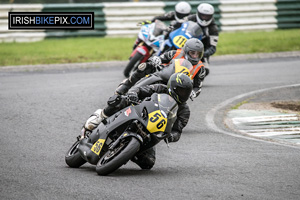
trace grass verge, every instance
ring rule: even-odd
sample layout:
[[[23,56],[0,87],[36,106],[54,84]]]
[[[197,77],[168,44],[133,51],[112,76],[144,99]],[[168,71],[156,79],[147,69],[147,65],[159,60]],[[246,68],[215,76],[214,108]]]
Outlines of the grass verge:
[[[89,38],[77,37],[75,38],[47,39],[42,41],[29,43],[0,43],[0,66],[17,65],[65,63],[95,62],[117,60],[127,60],[132,50],[132,46],[136,38],[101,38],[91,37]],[[295,51],[300,51],[300,29],[290,29],[288,30],[279,30],[264,32],[247,32],[225,33],[221,32],[217,49],[216,55],[239,54],[266,52]]]

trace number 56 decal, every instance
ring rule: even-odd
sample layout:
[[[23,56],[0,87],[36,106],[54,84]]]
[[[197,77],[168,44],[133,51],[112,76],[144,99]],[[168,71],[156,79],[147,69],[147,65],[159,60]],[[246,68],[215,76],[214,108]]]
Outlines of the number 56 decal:
[[[167,124],[167,118],[164,117],[159,110],[158,110],[149,114],[149,118],[147,126],[148,131],[152,133],[160,131],[164,132]]]

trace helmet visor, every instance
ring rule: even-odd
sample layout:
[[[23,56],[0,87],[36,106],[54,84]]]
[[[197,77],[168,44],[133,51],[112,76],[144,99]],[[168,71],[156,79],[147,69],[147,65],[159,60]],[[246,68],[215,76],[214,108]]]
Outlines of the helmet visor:
[[[174,87],[174,92],[176,93],[178,97],[180,102],[183,103],[187,101],[190,96],[191,92],[192,89],[188,88],[186,88],[176,87],[175,89]]]
[[[188,16],[188,14],[184,14],[182,13],[176,12],[176,16],[178,19],[182,19],[187,16]]]
[[[201,56],[201,52],[191,50],[191,51],[188,52],[188,53],[190,57],[195,59],[196,58],[200,58]]]
[[[208,21],[212,19],[213,15],[204,14],[200,13],[198,13],[198,17],[202,20],[204,21]]]

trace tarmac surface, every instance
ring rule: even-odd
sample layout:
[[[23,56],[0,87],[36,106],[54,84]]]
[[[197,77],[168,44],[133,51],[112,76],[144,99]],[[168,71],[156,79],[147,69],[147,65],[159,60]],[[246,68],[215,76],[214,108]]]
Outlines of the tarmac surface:
[[[274,95],[278,93],[264,91],[265,93],[261,95],[249,97],[246,102],[240,102],[241,106],[232,110],[228,111],[227,116],[224,116],[224,122],[226,126],[236,133],[246,136],[284,144],[300,146],[300,111],[293,109],[287,109],[287,105],[291,105],[300,107],[300,86],[292,86],[286,90],[288,92],[286,95]],[[108,68],[117,67],[122,67],[129,61],[108,61],[106,62],[74,63],[62,64],[29,65],[13,66],[8,66],[0,67],[0,72],[14,73],[15,72],[31,72],[54,71],[60,71],[90,69],[102,67]],[[253,62],[262,59],[295,58],[300,57],[300,51],[291,51],[287,52],[264,53],[248,54],[230,55],[216,56],[212,56],[210,62],[219,65],[223,63]],[[281,109],[274,107],[274,103],[281,103]],[[265,96],[269,96],[266,100]],[[282,91],[278,92],[282,94]]]
[[[230,199],[246,199],[299,200],[300,192],[300,172],[299,145],[281,144],[276,143],[268,137],[264,139],[235,131],[224,124],[224,118],[230,120],[227,116],[228,111],[247,110],[256,111],[257,105],[262,106],[261,113],[272,108],[267,107],[275,100],[286,100],[298,102],[299,92],[300,56],[295,52],[284,52],[275,57],[271,54],[245,55],[238,55],[211,58],[211,74],[206,78],[201,95],[188,105],[192,110],[190,120],[178,143],[171,143],[169,147],[163,143],[157,145],[157,162],[152,170],[142,170],[131,161],[109,176],[98,176],[93,165],[87,163],[78,169],[67,168],[64,158],[66,152],[74,142],[80,131],[83,123],[95,110],[104,106],[118,84],[123,80],[122,69],[126,61],[119,61],[100,63],[5,67],[0,67],[0,122],[1,133],[0,147],[1,151],[0,158],[0,199],[135,199],[164,199],[168,200],[191,199],[219,200]],[[253,124],[243,124],[242,114],[234,116],[241,125],[240,129],[255,131]],[[261,130],[266,124],[259,124]],[[261,118],[255,118],[255,123]],[[248,119],[252,116],[247,113]],[[284,124],[275,124],[279,127]]]

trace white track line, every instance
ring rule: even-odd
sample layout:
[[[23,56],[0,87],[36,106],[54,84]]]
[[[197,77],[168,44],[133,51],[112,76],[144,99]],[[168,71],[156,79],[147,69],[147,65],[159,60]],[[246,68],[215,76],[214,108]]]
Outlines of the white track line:
[[[299,87],[300,85],[300,84],[295,84],[293,85],[289,85],[276,87],[258,90],[247,93],[245,93],[229,99],[219,104],[213,108],[207,113],[206,118],[207,125],[211,130],[228,135],[235,137],[243,138],[245,139],[263,142],[281,145],[294,148],[300,148],[299,146],[293,146],[290,144],[285,143],[281,142],[268,141],[263,139],[264,138],[256,138],[249,136],[249,137],[242,135],[240,135],[236,133],[230,132],[223,130],[216,125],[214,120],[217,112],[218,111],[224,108],[230,104],[231,103],[240,99],[252,96],[255,94],[257,94],[272,90],[287,88],[294,87]]]

